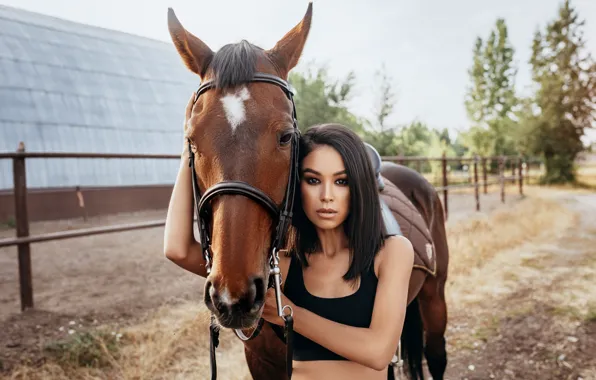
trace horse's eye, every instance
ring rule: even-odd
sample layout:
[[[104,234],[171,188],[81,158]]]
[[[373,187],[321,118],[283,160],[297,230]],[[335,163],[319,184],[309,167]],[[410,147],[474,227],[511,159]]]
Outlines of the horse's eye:
[[[285,145],[289,144],[292,141],[293,133],[294,135],[293,131],[291,132],[285,132],[280,138],[280,145]]]

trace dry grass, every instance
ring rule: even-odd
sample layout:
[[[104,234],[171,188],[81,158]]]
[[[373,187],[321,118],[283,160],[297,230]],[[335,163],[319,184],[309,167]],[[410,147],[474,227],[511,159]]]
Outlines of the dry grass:
[[[487,216],[482,214],[476,219],[449,225],[448,232],[451,256],[448,290],[448,304],[455,305],[453,311],[455,315],[464,312],[466,307],[505,290],[510,283],[519,281],[518,272],[513,271],[504,272],[500,270],[506,262],[509,267],[526,264],[525,270],[534,272],[541,261],[535,257],[508,255],[501,257],[500,252],[522,247],[530,241],[560,233],[576,222],[575,215],[553,200],[530,196],[520,201],[512,208],[500,209]],[[104,356],[101,361],[108,366],[81,367],[73,363],[67,364],[51,358],[39,368],[24,366],[17,368],[7,379],[183,379],[208,378],[209,368],[208,312],[203,307],[195,304],[186,303],[179,306],[160,309],[141,323],[121,331],[123,335],[116,349],[99,350]],[[228,331],[222,331],[220,346],[218,350],[218,376],[223,379],[250,379],[244,358],[242,344]],[[475,340],[487,340],[497,329],[501,315],[479,313],[469,319],[468,325],[474,326],[471,334],[465,333],[466,339],[458,337],[457,330],[466,326],[450,325],[453,345],[472,348]],[[518,310],[508,310],[509,315],[522,312],[526,306],[521,304]],[[595,318],[596,309],[591,308],[586,318]]]
[[[75,336],[67,343],[62,343],[62,354],[79,350],[70,363],[60,359],[53,355],[49,356],[47,362],[39,368],[24,366],[17,368],[8,379],[28,379],[32,380],[53,379],[57,380],[78,379],[84,380],[95,379],[186,379],[207,378],[209,371],[209,329],[209,312],[202,306],[188,303],[174,308],[162,308],[145,321],[137,325],[124,329],[118,347],[108,348],[98,334],[98,346],[78,345]],[[225,379],[250,379],[243,355],[243,345],[228,331],[222,331],[217,355],[219,377]],[[78,360],[74,358],[89,355],[90,352],[100,356],[98,361],[87,367],[81,366]],[[57,353],[63,360],[66,356]]]
[[[593,165],[588,165],[580,166],[577,171],[577,182],[592,189],[596,190],[596,165],[592,164]]]
[[[492,214],[483,216],[449,226],[447,231],[451,256],[449,276],[458,276],[466,275],[490,261],[496,254],[503,250],[512,248],[543,235],[565,228],[573,222],[574,215],[563,207],[552,200],[537,198],[526,198],[516,204],[514,208],[496,210]]]

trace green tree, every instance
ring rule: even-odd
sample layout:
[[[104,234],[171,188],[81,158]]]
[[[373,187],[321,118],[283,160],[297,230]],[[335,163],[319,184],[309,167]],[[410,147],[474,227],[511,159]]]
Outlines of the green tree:
[[[349,111],[348,106],[354,83],[355,77],[353,73],[349,73],[346,77],[332,82],[325,67],[315,67],[311,64],[306,73],[292,72],[289,77],[289,81],[296,90],[295,101],[300,131],[304,131],[314,125],[324,123],[340,123],[360,133],[364,130],[364,121]]]
[[[416,120],[407,125],[402,127],[397,134],[396,139],[399,152],[405,156],[421,156],[425,155],[432,138],[432,131],[425,123]]]
[[[436,132],[430,134],[430,140],[426,151],[424,155],[431,157],[441,157],[444,153],[449,157],[455,157],[455,152],[452,146],[448,142],[441,138],[441,134]],[[431,173],[436,177],[442,174],[442,162],[438,161],[433,161],[429,163]]]
[[[387,125],[387,118],[393,113],[396,104],[395,95],[393,89],[392,78],[388,75],[384,63],[380,69],[375,72],[376,84],[376,88],[378,88],[377,101],[375,108],[375,118],[374,122],[366,121],[367,128],[360,134],[364,141],[373,145],[382,156],[392,156],[402,154],[399,150],[397,136],[394,127]]]
[[[559,8],[558,17],[546,25],[544,32],[537,31],[533,41],[531,62],[533,79],[537,86],[536,97],[527,103],[523,115],[524,129],[520,140],[528,153],[542,156],[545,162],[546,172],[543,183],[560,183],[575,181],[574,159],[584,148],[581,140],[586,128],[594,127],[596,120],[596,64],[586,49],[582,28],[586,22],[579,18],[578,12],[571,6],[570,1],[566,0]]]
[[[458,132],[457,136],[451,144],[452,147],[456,157],[462,157],[468,154],[469,149],[468,148],[464,141],[464,136],[465,135],[460,132]]]
[[[498,19],[485,44],[478,36],[473,51],[473,65],[468,71],[471,82],[464,100],[469,119],[474,123],[464,138],[470,149],[481,155],[514,154],[514,141],[511,136],[511,132],[516,126],[514,111],[517,103],[515,92],[515,76],[517,71],[513,63],[514,49],[509,41],[507,27],[504,19]]]
[[[396,103],[395,94],[393,90],[392,79],[387,73],[385,65],[383,64],[380,69],[375,72],[375,76],[378,82],[379,93],[378,94],[378,102],[376,112],[376,122],[381,132],[387,129],[386,120],[393,113]]]
[[[378,151],[381,156],[395,156],[399,154],[398,147],[397,137],[394,131],[390,130],[378,132],[376,131],[366,130],[362,133],[360,133],[361,138],[366,142],[372,145]]]

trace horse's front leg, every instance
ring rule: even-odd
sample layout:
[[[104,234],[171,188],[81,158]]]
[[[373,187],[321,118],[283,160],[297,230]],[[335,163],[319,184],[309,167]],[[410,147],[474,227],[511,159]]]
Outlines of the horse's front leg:
[[[255,338],[249,341],[244,342],[245,356],[250,373],[253,379],[258,380],[287,380],[285,357],[285,343],[279,339],[268,323],[265,323],[259,335]]]

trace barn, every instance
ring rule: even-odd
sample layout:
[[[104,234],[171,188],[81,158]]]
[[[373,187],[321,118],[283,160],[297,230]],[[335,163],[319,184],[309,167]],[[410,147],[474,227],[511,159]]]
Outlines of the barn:
[[[199,79],[184,67],[172,44],[115,31],[68,21],[11,7],[0,5],[0,152],[14,152],[22,141],[27,152],[70,152],[179,154],[182,146],[182,128],[186,102],[199,83]],[[78,186],[84,201],[86,215],[93,215],[166,207],[178,165],[178,160],[150,159],[27,158],[26,162],[29,220],[40,220],[77,217],[82,213],[76,190]],[[0,159],[0,223],[11,219],[14,214],[12,159]]]

